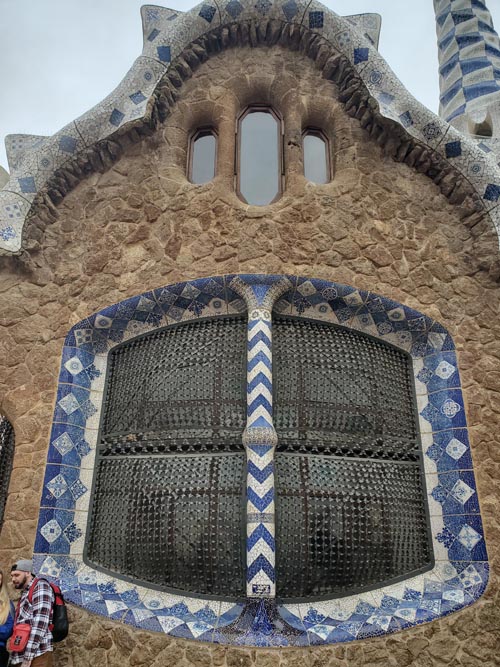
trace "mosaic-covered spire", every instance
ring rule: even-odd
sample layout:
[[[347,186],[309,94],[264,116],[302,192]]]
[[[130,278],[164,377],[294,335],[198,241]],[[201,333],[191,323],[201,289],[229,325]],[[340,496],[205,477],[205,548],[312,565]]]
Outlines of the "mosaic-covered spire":
[[[475,135],[500,136],[500,40],[493,26],[491,15],[483,0],[433,0],[436,15],[440,73],[440,115],[460,130]]]

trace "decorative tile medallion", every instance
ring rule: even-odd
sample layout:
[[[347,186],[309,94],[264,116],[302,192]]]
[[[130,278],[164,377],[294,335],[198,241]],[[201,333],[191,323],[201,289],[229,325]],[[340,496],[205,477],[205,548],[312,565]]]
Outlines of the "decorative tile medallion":
[[[465,412],[453,342],[444,327],[422,314],[376,294],[325,281],[290,276],[242,275],[199,279],[160,288],[106,308],[72,327],[63,349],[59,385],[42,496],[34,558],[36,572],[58,579],[68,601],[94,613],[141,628],[202,641],[251,646],[301,646],[343,642],[395,632],[440,617],[474,603],[484,591],[488,580],[488,565],[465,419]],[[239,602],[201,598],[176,591],[158,591],[97,570],[84,561],[84,547],[108,354],[114,346],[140,335],[181,322],[248,312],[247,425],[243,438],[247,454],[247,599]],[[409,353],[412,358],[434,551],[434,567],[422,574],[376,589],[337,599],[282,604],[275,599],[274,488],[273,454],[276,443],[272,406],[271,312],[327,322],[373,336]]]

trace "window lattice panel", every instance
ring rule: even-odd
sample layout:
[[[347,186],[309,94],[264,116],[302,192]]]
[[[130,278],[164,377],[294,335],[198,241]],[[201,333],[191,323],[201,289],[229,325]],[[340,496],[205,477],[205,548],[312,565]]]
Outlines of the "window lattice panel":
[[[101,460],[93,502],[92,527],[87,556],[97,565],[155,585],[198,593],[235,597],[244,593],[244,529],[245,517],[243,501],[245,464],[244,454],[207,456],[114,457]]]
[[[242,318],[214,318],[180,325],[147,335],[118,347],[111,354],[94,484],[93,504],[86,556],[97,565],[135,579],[145,580],[161,587],[179,589],[196,593],[234,597],[242,594],[244,587],[244,506],[245,472],[242,434],[246,419],[246,321]]]
[[[109,453],[183,451],[242,450],[241,434],[245,426],[246,414],[245,376],[246,372],[246,327],[244,319],[214,318],[165,329],[120,346],[111,355],[104,419],[101,431],[103,442],[110,444]]]
[[[5,506],[7,498],[9,484],[12,468],[14,453],[14,432],[11,424],[6,418],[0,415],[0,527],[2,525]]]
[[[412,373],[409,360],[403,352],[362,334],[322,323],[296,319],[278,319],[273,324],[273,386],[275,398],[274,423],[279,435],[279,451],[308,452],[402,460],[417,460],[419,456],[414,406]]]
[[[402,352],[357,332],[317,322],[280,318],[273,324],[274,415],[278,435],[277,474],[277,576],[278,594],[286,598],[296,598],[327,595],[344,595],[361,588],[379,585],[386,581],[426,568],[431,562],[431,555],[411,377],[411,360]]]
[[[277,458],[277,513],[278,529],[277,570],[280,595],[288,598],[346,594],[350,591],[373,585],[419,569],[430,560],[429,547],[426,537],[426,519],[424,511],[419,468],[412,464],[336,458],[320,456],[284,455]]]

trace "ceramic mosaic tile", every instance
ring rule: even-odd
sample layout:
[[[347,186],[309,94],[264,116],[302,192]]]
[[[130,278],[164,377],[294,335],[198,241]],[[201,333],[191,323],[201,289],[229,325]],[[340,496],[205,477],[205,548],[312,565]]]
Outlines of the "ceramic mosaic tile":
[[[285,18],[285,13],[288,9],[289,16],[288,20],[299,23],[307,4],[300,0],[288,5],[286,10],[282,7],[287,3],[268,0],[256,0],[252,3],[244,2],[240,2],[240,0],[226,0],[220,3],[222,24],[233,24],[231,23],[253,20],[260,20],[264,18],[282,20]]]
[[[366,13],[357,15],[345,16],[344,18],[354,26],[377,50],[379,41],[381,26],[381,18],[379,14]]]
[[[62,354],[60,379],[43,489],[35,549],[35,570],[60,580],[67,599],[91,612],[142,628],[203,641],[259,646],[318,645],[377,636],[429,621],[473,603],[483,592],[487,582],[488,566],[455,353],[448,333],[441,325],[405,306],[375,294],[326,281],[286,276],[259,276],[246,275],[201,279],[160,288],[109,307],[72,327]],[[212,308],[214,298],[221,301],[220,315],[231,312],[231,303],[248,304],[248,426],[244,438],[248,452],[247,491],[248,599],[244,602],[209,600],[175,591],[160,592],[126,580],[114,573],[98,571],[85,561],[84,549],[106,361],[109,350],[130,336],[164,327],[166,313],[172,323],[208,315],[217,317]],[[321,312],[321,319],[348,328],[364,329],[359,319],[368,316],[370,334],[394,344],[394,334],[405,334],[405,350],[412,353],[425,464],[425,474],[435,562],[433,569],[393,584],[337,599],[279,604],[274,599],[274,490],[273,455],[275,440],[272,407],[271,323],[270,312],[275,302],[278,312],[309,318],[313,312]]]
[[[476,110],[486,110],[489,104],[497,104],[500,97],[500,42],[493,28],[491,16],[485,4],[469,0],[460,3],[459,8],[450,0],[434,0],[437,24],[440,72],[441,106],[441,114],[448,121]]]

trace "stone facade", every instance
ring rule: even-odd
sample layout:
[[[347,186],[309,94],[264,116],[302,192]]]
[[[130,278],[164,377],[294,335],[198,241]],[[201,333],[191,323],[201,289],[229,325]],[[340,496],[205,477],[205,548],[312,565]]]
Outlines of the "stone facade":
[[[93,173],[70,192],[57,207],[55,223],[32,218],[25,234],[25,251],[18,257],[0,257],[0,409],[15,429],[16,453],[1,539],[0,562],[4,570],[16,556],[32,554],[62,345],[70,326],[108,305],[162,285],[199,277],[229,273],[300,274],[369,289],[425,313],[447,327],[456,343],[491,568],[490,584],[484,597],[467,610],[399,634],[339,646],[267,650],[204,645],[135,630],[71,607],[71,635],[56,651],[60,665],[235,665],[419,665],[494,665],[500,625],[498,594],[500,528],[496,508],[499,499],[500,455],[498,436],[500,377],[499,271],[497,238],[488,219],[472,214],[470,192],[450,202],[431,179],[412,166],[392,159],[387,141],[378,141],[346,112],[338,89],[303,55],[280,46],[253,49],[248,46],[213,55],[179,88],[178,98],[165,122],[150,136],[134,142],[123,136],[123,155],[105,173]],[[236,197],[233,180],[234,131],[236,114],[255,101],[273,106],[284,115],[286,183],[282,198],[267,207],[247,206]],[[203,186],[194,186],[185,179],[189,136],[195,128],[209,124],[218,127],[218,176]],[[312,185],[302,177],[301,132],[306,126],[319,126],[331,137],[333,180],[325,185]]]

